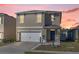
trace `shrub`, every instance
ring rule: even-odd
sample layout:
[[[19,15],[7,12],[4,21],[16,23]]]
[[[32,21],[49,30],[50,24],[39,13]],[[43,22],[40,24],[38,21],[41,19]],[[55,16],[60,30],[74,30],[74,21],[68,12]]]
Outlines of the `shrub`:
[[[2,40],[3,43],[7,43],[8,41],[5,39]]]
[[[15,42],[17,40],[15,39],[9,39],[10,42]]]
[[[3,39],[2,42],[5,43],[11,43],[16,41],[16,39]]]

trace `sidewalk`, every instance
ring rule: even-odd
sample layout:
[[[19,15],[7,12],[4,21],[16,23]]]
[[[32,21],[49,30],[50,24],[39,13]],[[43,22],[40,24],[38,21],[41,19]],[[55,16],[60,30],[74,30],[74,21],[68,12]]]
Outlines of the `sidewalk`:
[[[51,54],[79,54],[79,52],[72,52],[66,51],[68,52],[64,51],[50,51],[38,50],[31,50],[31,52],[41,52]]]

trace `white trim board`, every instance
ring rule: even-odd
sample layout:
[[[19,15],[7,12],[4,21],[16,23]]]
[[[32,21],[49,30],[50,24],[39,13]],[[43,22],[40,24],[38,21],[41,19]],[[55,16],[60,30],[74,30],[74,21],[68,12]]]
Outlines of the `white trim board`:
[[[42,27],[15,27],[18,28],[44,28]]]
[[[40,31],[42,34],[42,30],[18,30],[15,32],[27,31]]]

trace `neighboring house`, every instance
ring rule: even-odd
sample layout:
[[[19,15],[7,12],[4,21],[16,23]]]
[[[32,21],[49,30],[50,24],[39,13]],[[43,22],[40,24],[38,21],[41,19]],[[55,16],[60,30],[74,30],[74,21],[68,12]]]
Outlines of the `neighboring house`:
[[[67,40],[71,41],[75,41],[76,39],[76,35],[75,37],[76,33],[76,30],[74,29],[70,29],[67,31],[68,33],[67,37],[68,35]]]
[[[22,41],[27,42],[25,41],[37,42],[41,42],[41,38],[44,42],[55,40],[57,34],[60,35],[60,25],[62,13],[58,11],[48,11],[38,10],[34,10],[32,11],[28,11],[20,12],[16,13],[17,17],[16,22],[16,36],[17,34],[16,38],[17,36],[17,41]],[[60,41],[60,36],[59,39]]]
[[[60,38],[61,41],[66,41],[67,37],[67,30],[65,29],[61,29],[61,33]]]
[[[64,41],[75,41],[76,39],[76,29],[61,29],[61,39],[59,40]]]
[[[3,39],[16,39],[16,19],[13,17],[3,13],[0,13],[0,41]]]
[[[79,39],[79,25],[75,27],[73,27],[75,30],[75,36],[78,41]]]

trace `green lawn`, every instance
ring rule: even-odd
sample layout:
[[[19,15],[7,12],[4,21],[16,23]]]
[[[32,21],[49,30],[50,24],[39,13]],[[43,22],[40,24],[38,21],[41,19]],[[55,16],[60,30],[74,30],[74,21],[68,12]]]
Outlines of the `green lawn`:
[[[70,51],[79,52],[79,43],[75,42],[62,42],[61,45],[61,47],[55,48],[53,46],[49,45],[42,45],[36,48],[35,50],[41,50],[54,51]]]

